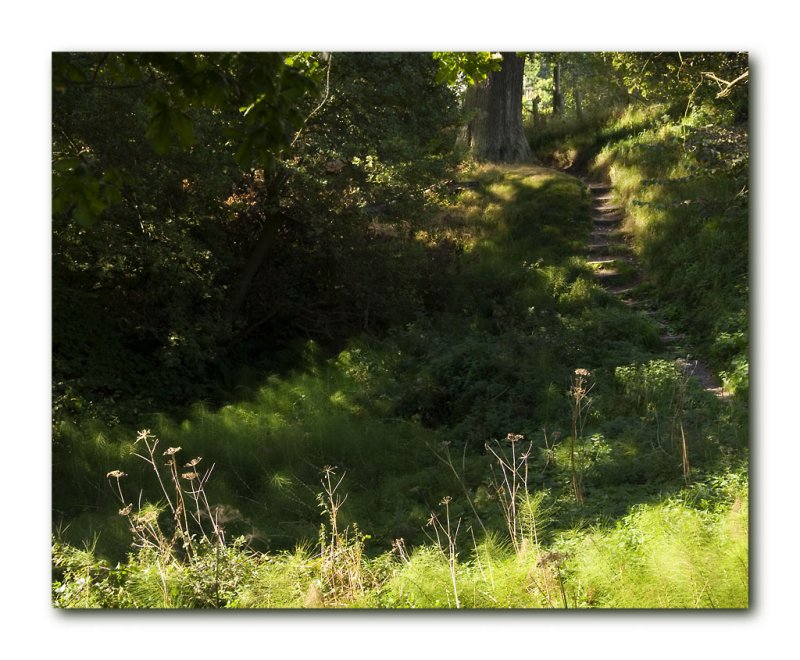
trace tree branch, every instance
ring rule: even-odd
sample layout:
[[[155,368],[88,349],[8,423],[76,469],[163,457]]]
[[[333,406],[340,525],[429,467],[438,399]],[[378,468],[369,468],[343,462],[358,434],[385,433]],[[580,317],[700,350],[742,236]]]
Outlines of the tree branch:
[[[326,76],[326,90],[322,100],[309,114],[305,119],[290,145],[292,148],[301,135],[307,123],[326,103],[329,97],[330,91],[330,79],[333,53],[328,54],[328,64]]]
[[[726,97],[730,94],[733,87],[739,83],[749,79],[749,69],[732,81],[727,81],[720,78],[712,72],[703,72],[702,75],[714,81],[721,87],[721,91],[716,96],[717,99]]]

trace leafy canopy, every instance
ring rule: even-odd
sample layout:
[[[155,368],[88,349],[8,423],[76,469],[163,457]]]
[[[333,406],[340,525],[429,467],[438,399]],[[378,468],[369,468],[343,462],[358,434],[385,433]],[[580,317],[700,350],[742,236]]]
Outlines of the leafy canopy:
[[[490,72],[501,70],[502,54],[495,52],[434,52],[433,57],[439,64],[439,71],[437,75],[437,82],[452,85],[465,84],[469,86],[486,78]]]

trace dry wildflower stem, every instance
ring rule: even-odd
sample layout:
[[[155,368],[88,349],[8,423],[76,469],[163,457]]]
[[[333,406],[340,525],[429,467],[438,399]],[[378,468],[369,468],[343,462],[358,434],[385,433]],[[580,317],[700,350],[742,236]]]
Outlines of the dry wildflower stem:
[[[112,489],[122,505],[119,514],[127,518],[134,537],[133,546],[141,548],[150,548],[155,550],[165,598],[167,598],[167,583],[162,567],[177,561],[176,551],[178,543],[185,557],[190,561],[198,560],[198,541],[203,540],[216,546],[216,560],[214,570],[214,581],[217,601],[219,605],[219,565],[221,548],[224,544],[224,534],[216,515],[208,500],[205,487],[213,470],[214,464],[203,475],[194,468],[202,461],[199,456],[182,466],[192,470],[180,473],[176,456],[181,451],[181,447],[169,447],[161,454],[168,459],[165,464],[173,487],[171,492],[167,487],[156,452],[159,441],[149,430],[138,431],[136,443],[143,442],[146,452],[133,454],[149,464],[154,472],[175,524],[175,531],[171,538],[167,538],[159,523],[159,509],[152,505],[142,506],[140,493],[138,509],[135,513],[132,504],[127,502],[121,486],[121,478],[127,475],[119,470],[110,471],[106,477],[115,479]],[[207,534],[203,525],[203,518],[208,518],[212,526],[211,535]],[[193,511],[189,511],[187,496],[193,505]],[[185,491],[183,483],[188,485],[189,489]],[[198,532],[193,531],[193,522]]]
[[[433,527],[437,540],[437,547],[441,550],[448,562],[449,571],[453,588],[456,609],[460,609],[460,601],[458,591],[456,570],[457,566],[457,537],[461,523],[461,517],[458,520],[454,530],[451,523],[449,508],[449,504],[453,499],[447,495],[440,501],[440,505],[445,507],[445,524],[440,521],[435,512],[432,512],[427,524]],[[440,534],[440,530],[442,535],[447,539],[447,553],[445,553]]]
[[[688,447],[683,424],[683,418],[685,407],[686,393],[689,381],[694,373],[694,368],[690,371],[685,369],[680,379],[679,384],[673,405],[673,416],[672,431],[674,436],[676,424],[680,430],[681,442],[681,457],[682,473],[684,481],[687,486],[690,484],[690,467],[688,453]],[[688,357],[683,364],[690,364]]]
[[[472,498],[463,478],[454,465],[450,451],[450,441],[440,443],[443,450],[443,455],[438,452],[434,449],[433,452],[437,459],[449,467],[456,478],[464,493],[467,502],[470,507],[477,522],[485,534],[489,534],[480,517],[473,503]],[[464,471],[464,467],[467,444],[465,442],[462,454],[462,472]]]
[[[575,453],[575,446],[582,436],[584,426],[592,400],[588,396],[594,386],[594,382],[590,385],[588,381],[592,374],[587,369],[579,368],[574,371],[575,377],[569,391],[569,395],[572,400],[572,423],[573,433],[570,439],[570,465],[573,490],[577,503],[582,505],[584,501],[581,485],[581,478],[576,464]]]
[[[524,440],[524,435],[509,433],[506,438],[511,447],[511,454],[510,458],[502,448],[500,442],[496,441],[496,449],[486,443],[486,448],[495,458],[501,470],[502,478],[501,483],[494,482],[495,489],[499,498],[515,552],[520,555],[524,538],[524,531],[520,522],[517,508],[520,500],[527,501],[529,495],[528,486],[528,462],[532,447],[531,440],[523,450],[519,451],[516,446]]]

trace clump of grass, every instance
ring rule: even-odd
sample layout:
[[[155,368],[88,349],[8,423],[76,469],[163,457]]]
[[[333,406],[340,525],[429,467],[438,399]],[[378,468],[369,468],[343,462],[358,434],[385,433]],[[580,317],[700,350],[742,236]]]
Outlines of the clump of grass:
[[[54,607],[63,608],[76,608],[85,609],[106,607],[109,599],[103,598],[103,594],[109,592],[108,577],[110,569],[107,562],[95,557],[94,544],[89,544],[82,550],[53,538],[52,550],[53,580],[52,587],[52,602]]]
[[[720,512],[700,511],[676,500],[638,507],[610,530],[599,529],[586,535],[572,551],[566,566],[571,587],[576,590],[578,600],[583,606],[610,608],[746,608],[748,604],[747,496],[745,491]]]
[[[320,529],[319,541],[321,584],[312,586],[307,601],[315,606],[337,606],[357,600],[367,588],[363,557],[364,553],[364,542],[368,537],[361,534],[355,522],[341,530],[339,524],[339,512],[347,497],[342,497],[338,492],[346,474],[337,478],[336,467],[324,466],[322,479],[323,493],[318,494],[318,502],[328,525],[323,524]]]
[[[294,609],[322,607],[324,602],[321,594],[320,563],[319,556],[314,554],[309,546],[299,544],[294,550],[275,553],[257,555],[257,570],[253,572],[251,579],[241,582],[236,598],[228,606],[244,609]]]

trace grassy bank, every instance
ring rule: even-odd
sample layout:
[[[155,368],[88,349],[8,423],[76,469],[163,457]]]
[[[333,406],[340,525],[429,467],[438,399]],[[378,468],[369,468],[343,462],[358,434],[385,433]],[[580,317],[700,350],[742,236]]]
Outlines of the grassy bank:
[[[726,124],[699,110],[680,121],[672,121],[666,116],[658,117],[658,108],[650,109],[653,125],[637,134],[605,145],[593,164],[596,174],[609,176],[618,202],[626,206],[626,225],[649,286],[643,293],[651,296],[670,323],[690,337],[698,352],[711,360],[727,388],[746,401],[749,389],[749,313],[749,156],[747,126]]]

